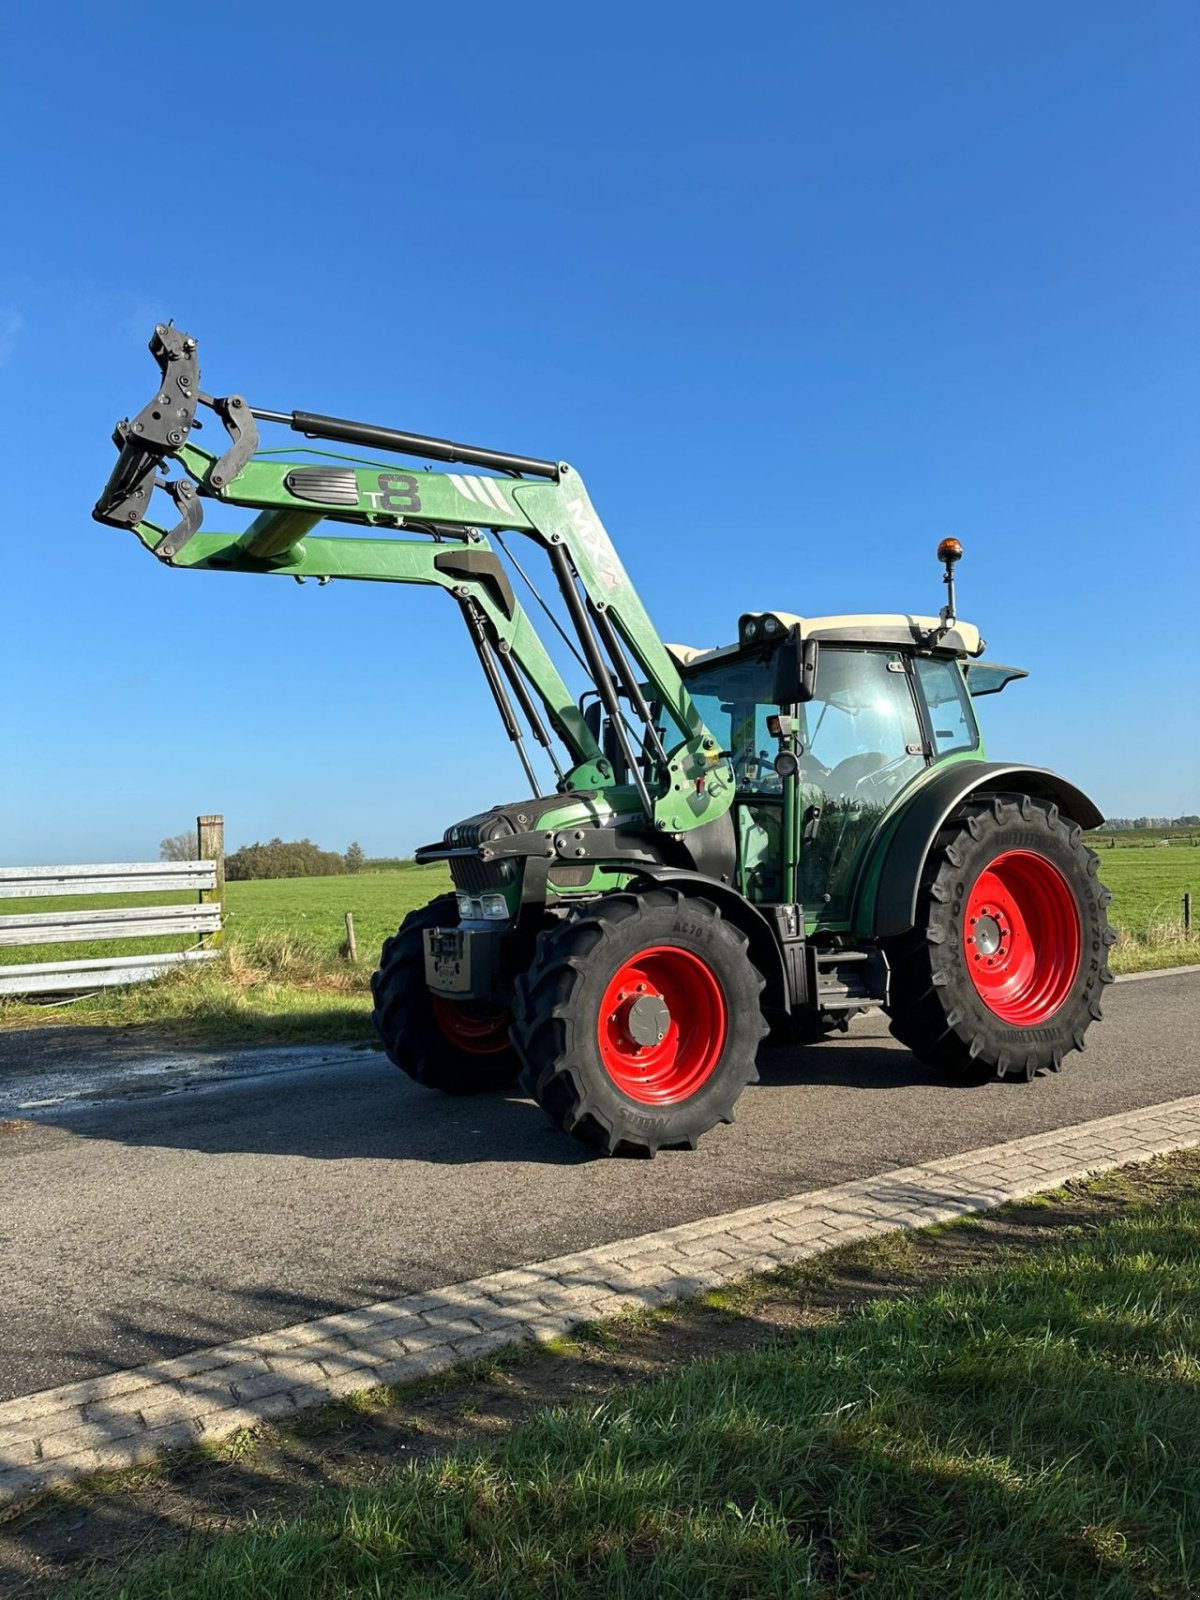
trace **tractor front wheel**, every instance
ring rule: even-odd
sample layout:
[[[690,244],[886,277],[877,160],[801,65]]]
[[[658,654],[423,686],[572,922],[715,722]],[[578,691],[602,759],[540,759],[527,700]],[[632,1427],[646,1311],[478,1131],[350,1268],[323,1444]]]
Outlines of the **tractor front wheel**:
[[[693,1147],[715,1123],[732,1121],[734,1104],[747,1083],[757,1080],[755,1055],[766,1028],[759,1001],[764,981],[748,957],[746,937],[706,900],[661,887],[641,894],[611,893],[539,937],[532,967],[516,981],[512,1037],[523,1062],[522,1083],[556,1126],[608,1154],[652,1155],[662,1147]]]
[[[509,1012],[470,1002],[459,1003],[431,994],[426,984],[423,935],[427,929],[458,924],[456,896],[447,893],[408,915],[398,930],[383,946],[379,968],[372,978],[373,1022],[389,1060],[419,1083],[452,1094],[472,1094],[505,1087],[515,1079],[520,1064],[509,1042]]]
[[[1106,956],[1116,937],[1105,912],[1111,897],[1098,878],[1099,858],[1084,845],[1079,827],[1064,822],[1055,806],[1023,795],[973,802],[947,821],[930,851],[919,888],[917,926],[888,947],[891,970],[888,1007],[893,1035],[929,1064],[954,1071],[985,1069],[1030,1081],[1042,1068],[1058,1071],[1067,1052],[1084,1048],[1086,1028],[1101,1016],[1100,995],[1111,978]]]

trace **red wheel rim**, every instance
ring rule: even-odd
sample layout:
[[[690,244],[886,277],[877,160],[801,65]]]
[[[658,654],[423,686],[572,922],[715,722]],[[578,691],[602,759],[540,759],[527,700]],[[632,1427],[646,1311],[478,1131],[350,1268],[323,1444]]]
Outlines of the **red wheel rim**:
[[[510,1017],[508,1010],[495,1011],[482,1007],[476,1007],[470,1010],[455,1002],[433,995],[431,999],[435,1019],[441,1031],[448,1041],[460,1049],[473,1054],[493,1054],[505,1049],[510,1045],[508,1032]]]
[[[658,1105],[678,1103],[691,1097],[714,1072],[727,1032],[727,1013],[723,994],[714,972],[701,957],[673,945],[647,948],[619,967],[605,990],[598,1021],[598,1043],[603,1064],[617,1087],[637,1102]]]
[[[975,988],[990,1011],[1011,1025],[1033,1027],[1047,1020],[1062,1006],[1074,985],[1081,959],[1081,925],[1077,903],[1065,876],[1046,858],[1031,851],[1015,850],[999,854],[980,874],[968,894],[963,933],[966,962]]]

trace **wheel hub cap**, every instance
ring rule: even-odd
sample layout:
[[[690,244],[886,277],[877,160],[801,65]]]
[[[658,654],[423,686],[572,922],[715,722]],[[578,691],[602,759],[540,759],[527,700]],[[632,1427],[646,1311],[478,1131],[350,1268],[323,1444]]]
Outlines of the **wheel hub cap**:
[[[605,989],[597,1025],[597,1040],[603,1065],[617,1087],[632,1099],[651,1106],[678,1103],[696,1093],[715,1069],[724,1045],[728,1023],[724,995],[715,973],[702,957],[676,946],[656,946],[645,949],[619,966]]]
[[[661,996],[657,995],[643,994],[629,1004],[625,1020],[625,1029],[630,1039],[638,1046],[646,1047],[660,1044],[668,1032],[672,1016]]]
[[[967,896],[963,932],[966,966],[976,990],[986,1006],[1000,1019],[1016,1026],[1034,1027],[1051,1018],[1068,998],[1079,970],[1082,945],[1081,921],[1076,897],[1064,875],[1051,861],[1033,851],[1015,850],[1001,853],[980,873]]]
[[[975,960],[994,957],[1002,946],[1002,925],[998,915],[993,915],[989,910],[981,908],[981,913],[976,921],[971,935],[975,948]]]

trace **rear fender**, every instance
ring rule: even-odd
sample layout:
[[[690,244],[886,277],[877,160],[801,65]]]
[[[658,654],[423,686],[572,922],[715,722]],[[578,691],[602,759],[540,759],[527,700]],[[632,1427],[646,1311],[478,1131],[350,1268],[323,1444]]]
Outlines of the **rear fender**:
[[[852,924],[858,937],[883,940],[907,931],[915,925],[920,881],[927,855],[943,824],[965,799],[993,793],[1018,793],[1055,803],[1062,814],[1085,830],[1100,825],[1103,814],[1081,790],[1050,770],[992,762],[964,761],[948,766],[936,774],[913,795],[875,841],[859,877]]]

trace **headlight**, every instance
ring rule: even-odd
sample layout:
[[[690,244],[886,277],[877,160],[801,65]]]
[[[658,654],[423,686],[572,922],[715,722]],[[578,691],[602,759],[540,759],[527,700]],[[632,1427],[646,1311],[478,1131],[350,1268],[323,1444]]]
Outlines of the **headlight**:
[[[482,896],[479,902],[483,917],[492,920],[506,920],[509,915],[508,906],[504,896],[497,893],[490,893]]]
[[[776,618],[772,617],[767,617],[763,623],[763,629],[765,634],[775,634],[779,629],[779,624]]]
[[[749,620],[744,626],[743,633],[748,638],[752,638],[756,636],[757,632],[757,623],[753,620]]]
[[[468,921],[475,920],[479,917],[478,902],[473,900],[469,895],[461,894],[456,897],[460,921]]]

